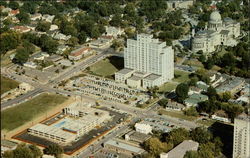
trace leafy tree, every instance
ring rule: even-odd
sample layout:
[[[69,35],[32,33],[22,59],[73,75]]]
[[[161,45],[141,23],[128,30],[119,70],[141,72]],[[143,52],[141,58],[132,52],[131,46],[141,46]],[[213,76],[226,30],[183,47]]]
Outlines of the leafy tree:
[[[189,133],[186,129],[182,128],[176,128],[178,129],[173,129],[173,130],[169,132],[166,138],[166,142],[173,144],[175,146],[182,142],[183,141],[189,139]]]
[[[78,38],[74,37],[71,37],[67,42],[68,45],[72,47],[75,47],[78,43]]]
[[[218,96],[218,95],[215,88],[211,86],[209,87],[208,88],[206,93],[209,98],[215,97],[216,99]]]
[[[20,48],[16,50],[16,54],[13,60],[13,62],[18,64],[22,64],[26,62],[27,62],[27,61],[29,57],[29,52],[24,48]]]
[[[122,42],[117,40],[114,40],[112,43],[111,48],[114,48],[116,50],[121,47],[123,46]]]
[[[23,11],[19,11],[21,12],[15,16],[20,20],[20,22],[23,24],[29,24],[30,22],[30,15],[27,13]]]
[[[208,143],[212,138],[212,134],[205,128],[203,127],[198,127],[194,129],[190,132],[190,135],[193,140],[198,142],[202,144]]]
[[[182,102],[188,97],[188,93],[189,89],[188,85],[184,83],[182,83],[177,86],[175,91],[177,96],[177,100],[180,102]]]
[[[22,42],[22,46],[26,49],[29,54],[31,54],[35,52],[35,46],[27,40],[25,40]]]
[[[117,27],[121,26],[121,21],[122,23],[121,19],[122,19],[120,15],[119,14],[115,14],[110,22],[110,25],[113,26]]]
[[[230,99],[232,98],[232,96],[230,92],[228,91],[226,92],[225,92],[220,96],[221,100],[221,101],[226,102]]]
[[[25,1],[21,8],[21,10],[22,10],[28,13],[33,14],[36,12],[37,4],[33,2],[31,2]]]
[[[10,50],[13,49],[15,49],[18,45],[20,42],[20,37],[21,37],[19,33],[12,31],[8,31],[10,32],[5,32],[0,35],[0,53],[5,53]]]
[[[40,149],[33,145],[19,144],[16,149],[9,151],[4,152],[4,154],[2,156],[5,158],[38,158],[42,156],[42,151],[41,153]]]
[[[56,144],[54,144],[47,146],[43,151],[45,154],[52,155],[56,157],[59,157],[64,151],[62,147]]]
[[[79,43],[82,44],[86,42],[87,36],[85,32],[83,31],[81,31],[78,35]]]
[[[163,143],[157,138],[153,137],[154,138],[151,138],[144,142],[144,146],[145,150],[152,154],[152,155],[156,156],[163,152],[165,152],[172,148],[172,145],[171,144]]]
[[[45,32],[49,30],[51,25],[49,22],[43,21],[39,21],[36,27],[37,32],[38,31]]]
[[[198,113],[195,107],[191,107],[189,108],[185,110],[184,109],[184,114],[188,116],[198,116]]]
[[[72,25],[65,25],[67,26],[63,27],[62,32],[63,33],[67,35],[76,36],[77,36],[77,29]]]
[[[92,38],[98,38],[100,35],[99,28],[96,26],[95,26],[91,29],[90,36]]]
[[[41,151],[37,146],[33,145],[30,145],[28,146],[32,153],[33,153],[33,157],[35,158],[39,158],[43,155]]]
[[[199,80],[198,77],[195,76],[191,78],[190,77],[189,86],[196,86],[196,84]]]
[[[187,151],[184,156],[183,158],[200,158],[199,155],[197,151]]]
[[[57,41],[48,36],[44,34],[42,35],[41,36],[39,42],[39,44],[42,50],[51,54],[56,52],[57,51],[58,43]]]
[[[19,7],[19,3],[15,1],[10,1],[8,5],[9,7],[10,8],[14,10],[18,9]]]
[[[158,102],[159,105],[165,108],[168,103],[168,100],[164,98],[159,101]]]

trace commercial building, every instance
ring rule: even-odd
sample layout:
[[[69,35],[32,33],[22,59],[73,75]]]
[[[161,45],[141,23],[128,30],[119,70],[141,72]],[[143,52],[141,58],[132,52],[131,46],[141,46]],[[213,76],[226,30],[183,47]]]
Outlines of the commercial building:
[[[128,143],[124,141],[112,139],[108,140],[108,141],[104,143],[104,147],[107,149],[116,151],[116,152],[124,154],[129,156],[133,156],[140,155],[146,151],[141,148],[136,146]]]
[[[111,117],[107,111],[105,111],[93,108],[88,107],[85,105],[81,103],[76,102],[63,109],[64,114],[67,116],[55,123],[50,125],[47,125],[40,123],[28,129],[28,133],[34,135],[48,139],[59,143],[63,143],[66,144],[78,139],[78,138],[87,133],[91,130],[100,125],[106,121],[107,121],[112,118]]]
[[[216,46],[221,45],[226,45],[231,46],[236,44],[234,38],[237,38],[240,34],[240,23],[239,23],[235,21],[230,18],[226,18],[222,21],[220,13],[217,11],[213,11],[210,15],[209,26],[208,24],[208,29],[202,30],[196,33],[192,41],[192,51],[195,52],[202,51],[208,53],[212,52],[216,50]]]
[[[246,114],[243,113],[234,119],[234,135],[233,152],[233,158],[250,158],[250,116]]]
[[[128,132],[130,133],[125,134],[125,140],[130,141],[132,141],[140,144],[144,142],[150,138],[152,136],[142,133],[132,130],[133,131]]]
[[[234,77],[230,78],[226,81],[222,83],[222,84],[217,87],[216,88],[217,93],[231,92],[229,93],[234,94],[238,92],[244,88],[245,84],[245,80],[241,78],[237,77]]]
[[[127,47],[124,51],[124,61],[125,69],[120,70],[119,72],[115,73],[115,78],[117,82],[124,82],[133,87],[141,87],[145,89],[151,87],[155,86],[159,86],[164,83],[170,80],[174,77],[174,52],[171,46],[166,46],[166,42],[161,42],[157,39],[153,39],[153,35],[143,34],[138,34],[136,40],[132,39],[127,39]]]
[[[166,154],[167,153],[163,153],[159,156],[162,158],[183,158],[186,152],[189,151],[197,151],[199,146],[199,143],[191,140],[184,140],[183,142],[178,145]]]
[[[136,131],[141,133],[148,134],[152,132],[152,127],[148,124],[140,123],[136,123],[135,126]]]
[[[83,57],[87,55],[91,54],[91,48],[87,47],[81,47],[71,52],[68,57],[70,60],[76,60],[74,61],[79,60]]]
[[[167,5],[169,10],[178,9],[187,9],[191,6],[193,6],[194,0],[170,0],[165,2],[167,2]]]

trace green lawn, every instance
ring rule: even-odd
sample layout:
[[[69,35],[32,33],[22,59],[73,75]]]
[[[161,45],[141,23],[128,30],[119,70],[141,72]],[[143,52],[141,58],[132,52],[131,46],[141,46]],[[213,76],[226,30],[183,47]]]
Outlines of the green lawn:
[[[175,89],[178,84],[179,83],[168,82],[166,83],[159,87],[158,93],[159,92],[169,92]]]
[[[204,68],[203,64],[199,61],[197,60],[191,59],[193,60],[185,60],[183,64],[186,65],[194,66],[202,68]]]
[[[177,112],[173,111],[159,110],[159,112],[158,110],[159,114],[164,115],[168,115],[169,116],[178,118],[190,121],[192,121],[196,119],[197,119],[197,117],[184,115],[183,112],[179,111],[175,111]]]
[[[176,77],[177,78],[175,78],[172,80],[180,83],[184,82],[189,81],[189,75],[190,73],[178,70],[175,70],[174,73]]]
[[[46,94],[44,93],[28,101],[14,107],[1,111],[1,130],[5,129],[5,130],[9,131],[14,129],[30,121],[39,115],[43,114],[47,111],[51,110],[54,107],[62,103],[67,100],[67,97],[61,95],[53,94]]]
[[[197,120],[199,121],[195,122],[206,126],[210,126],[216,122],[215,120]]]
[[[120,70],[124,67],[123,62],[124,64],[123,58],[112,56],[113,57],[106,58],[91,66],[90,65],[89,72],[89,73],[100,76],[105,77],[113,78],[110,76],[114,75],[114,73]]]
[[[6,92],[10,90],[18,87],[19,83],[11,79],[7,78],[3,76],[1,76],[1,95]]]

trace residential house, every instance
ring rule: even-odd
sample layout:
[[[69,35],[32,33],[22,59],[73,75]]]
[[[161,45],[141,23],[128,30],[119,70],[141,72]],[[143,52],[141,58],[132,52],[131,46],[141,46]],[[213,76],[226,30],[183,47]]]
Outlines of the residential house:
[[[217,87],[216,88],[217,93],[223,93],[228,91],[229,92],[232,94],[234,94],[238,92],[243,89],[245,84],[245,80],[241,78],[237,77],[233,77],[223,83]]]
[[[53,54],[55,55],[50,55],[52,56],[48,57],[48,60],[54,62],[55,63],[60,62],[63,58],[64,57],[59,55]]]
[[[98,39],[93,41],[89,43],[90,47],[97,48],[102,48],[110,46],[112,44],[113,38],[112,36],[103,36],[99,38]]]
[[[50,26],[50,27],[49,31],[53,31],[58,30],[59,27],[57,25],[53,24]]]
[[[67,41],[67,40],[71,38],[71,35],[68,35],[68,36],[58,32],[54,32],[56,33],[52,34],[52,36],[54,39]]]
[[[79,48],[71,52],[68,57],[70,60],[76,60],[74,61],[79,60],[84,56],[88,55],[92,53],[91,50],[91,48],[87,47],[82,47],[80,48]]]
[[[215,120],[226,122],[230,122],[230,119],[228,118],[228,114],[226,114],[224,110],[219,110],[217,111],[213,114],[211,118]]]
[[[30,31],[31,29],[25,26],[15,26],[11,28],[11,29],[21,33],[25,33]]]
[[[208,86],[209,87],[206,83],[202,81],[198,81],[196,84],[196,86],[202,90],[203,91],[207,91]]]
[[[178,103],[174,101],[171,101],[170,98],[166,106],[166,110],[173,110],[180,111],[185,109],[185,106],[182,104]]]
[[[135,126],[136,131],[144,134],[148,134],[152,132],[152,127],[148,124],[140,123],[136,123]]]
[[[195,94],[193,93],[200,94],[202,91],[202,89],[194,86],[191,86],[189,89],[188,95],[190,95]]]
[[[56,53],[58,54],[62,54],[68,47],[69,46],[63,45],[59,45],[57,50]]]
[[[55,15],[50,15],[46,14],[42,16],[42,20],[44,20],[48,22],[52,23],[53,19],[54,19]]]
[[[25,67],[34,68],[34,69],[38,66],[33,62],[27,62],[23,64]]]
[[[104,27],[106,28],[106,32],[105,35],[110,36],[112,36],[116,38],[119,34],[120,36],[124,31],[124,29],[122,29],[119,27],[120,28],[109,26]]]
[[[34,13],[36,14],[31,14],[30,18],[32,22],[33,21],[40,20],[42,18],[42,14],[38,13]]]
[[[15,9],[17,10],[12,10],[9,12],[9,16],[15,16],[20,13],[19,9]]]
[[[187,107],[196,106],[197,106],[199,102],[205,101],[208,100],[208,96],[201,94],[197,94],[195,93],[191,95],[186,99],[185,98],[184,103]]]

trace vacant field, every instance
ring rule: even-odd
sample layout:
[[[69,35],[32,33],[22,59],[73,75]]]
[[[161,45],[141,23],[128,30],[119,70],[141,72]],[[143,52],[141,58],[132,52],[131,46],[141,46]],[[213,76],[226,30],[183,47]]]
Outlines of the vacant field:
[[[114,73],[124,68],[124,63],[123,58],[112,56],[100,61],[97,63],[91,66],[90,67],[88,71],[92,74],[104,77],[106,77],[113,78],[110,76],[114,75]]]
[[[1,76],[1,95],[6,92],[10,90],[18,87],[19,83],[11,79]]]
[[[202,68],[204,68],[203,64],[199,61],[197,60],[192,60],[194,59],[190,60],[185,60],[183,64],[186,65],[194,66]]]
[[[22,125],[40,115],[45,113],[45,112],[50,110],[54,107],[62,103],[67,100],[67,97],[61,96],[63,95],[51,94],[42,94],[32,99],[17,106],[1,111],[1,130],[5,129],[5,130],[9,131],[14,129]]]
[[[173,111],[159,110],[159,112],[158,110],[159,114],[166,115],[173,117],[174,117],[190,121],[192,121],[196,119],[197,119],[197,117],[184,115],[183,112],[179,111]]]
[[[159,92],[169,92],[173,90],[177,87],[178,83],[172,82],[168,82],[166,83],[159,87],[158,93]]]
[[[189,81],[189,75],[190,73],[178,70],[176,70],[174,71],[175,77],[173,80],[173,81],[180,82],[180,83]]]

